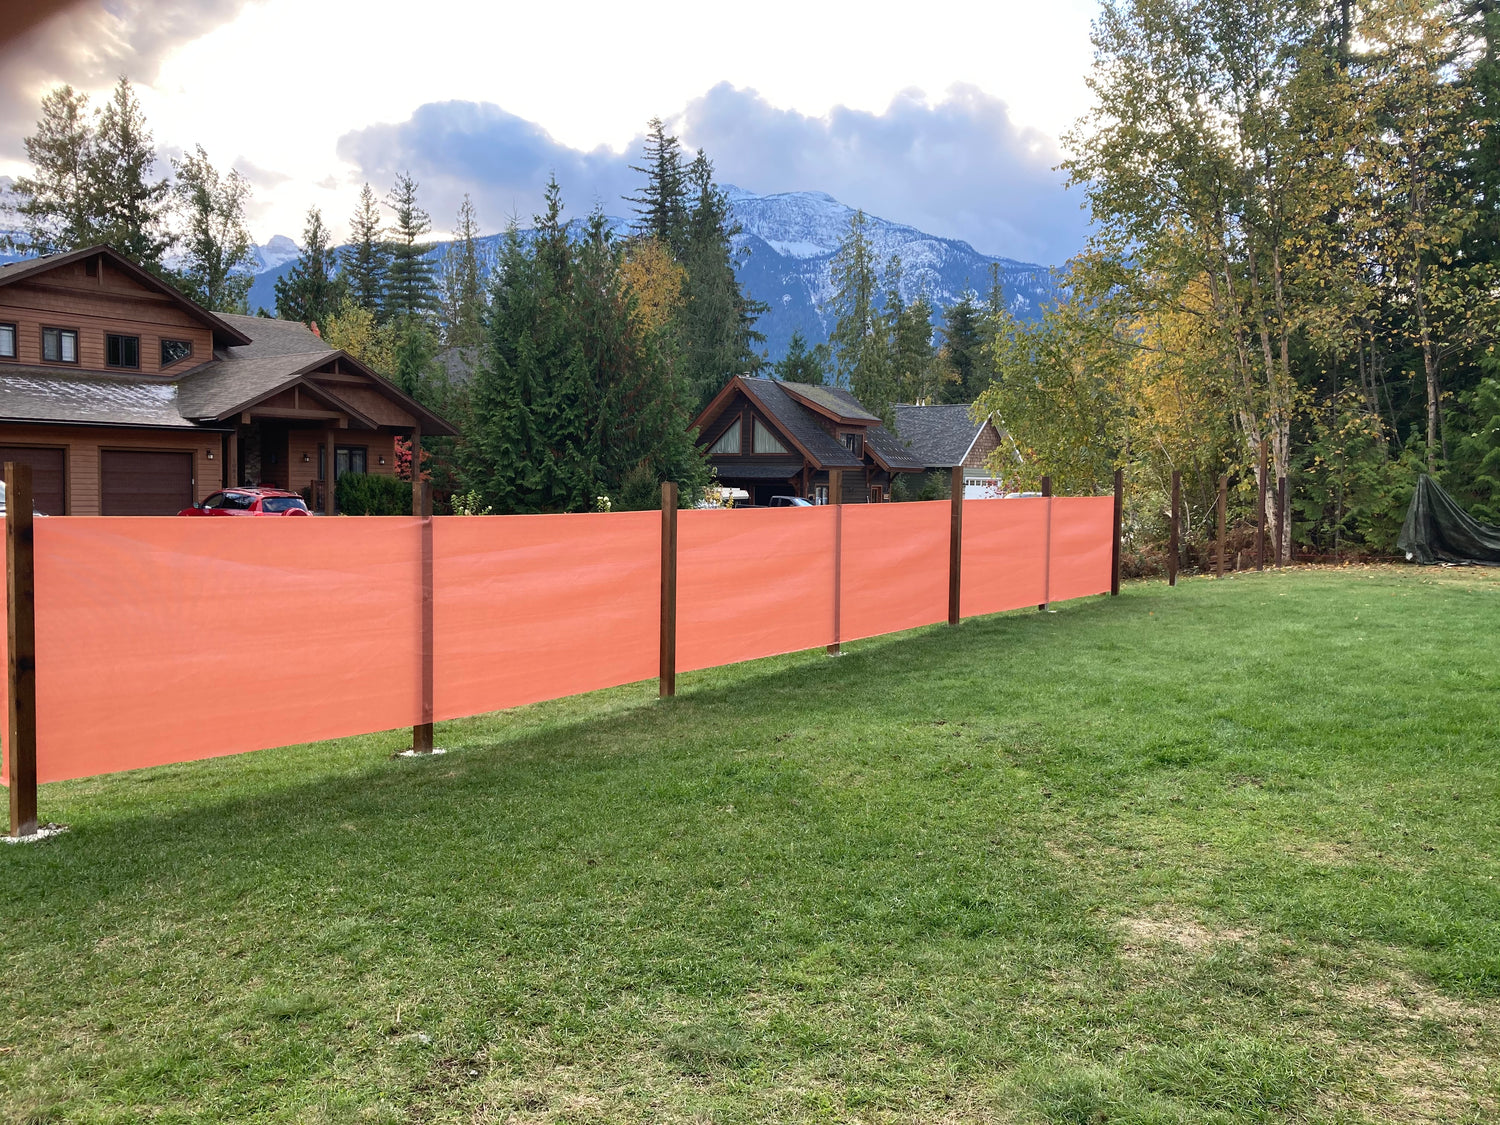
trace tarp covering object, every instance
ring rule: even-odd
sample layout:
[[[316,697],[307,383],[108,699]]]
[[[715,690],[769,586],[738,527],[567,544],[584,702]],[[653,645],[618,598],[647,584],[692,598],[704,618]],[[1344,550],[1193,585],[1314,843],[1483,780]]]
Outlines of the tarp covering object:
[[[434,666],[435,718],[445,720],[642,680],[657,675],[660,595],[660,512],[466,517],[442,517],[434,520]]]
[[[687,671],[821,646],[833,641],[834,555],[835,507],[682,511],[678,523],[677,670]]]
[[[1059,601],[1108,592],[1112,586],[1113,496],[1096,497],[1057,497],[1051,498],[1048,601]]]
[[[964,501],[960,599],[960,611],[966,617],[995,613],[1040,604],[1047,600],[1046,528],[1048,499],[1042,498],[968,500]]]
[[[1397,543],[1408,560],[1427,565],[1444,562],[1458,564],[1500,566],[1500,528],[1476,521],[1439,485],[1424,473],[1419,479]]]
[[[403,517],[326,520],[66,517],[35,521],[38,777],[44,782],[396,728],[421,721],[421,520]]]
[[[844,506],[842,518],[840,640],[854,640],[939,622],[947,619],[951,504],[947,501]]]

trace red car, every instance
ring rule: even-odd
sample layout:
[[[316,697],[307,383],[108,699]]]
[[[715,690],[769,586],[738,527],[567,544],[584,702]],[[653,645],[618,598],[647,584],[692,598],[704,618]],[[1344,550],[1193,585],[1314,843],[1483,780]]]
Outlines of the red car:
[[[201,504],[181,510],[178,514],[184,516],[311,516],[302,497],[296,492],[264,487],[241,487],[222,490],[211,494]]]

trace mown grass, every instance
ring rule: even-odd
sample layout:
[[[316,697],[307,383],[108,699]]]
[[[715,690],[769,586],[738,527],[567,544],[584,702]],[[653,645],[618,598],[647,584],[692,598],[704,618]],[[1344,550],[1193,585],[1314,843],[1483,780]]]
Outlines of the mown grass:
[[[861,643],[838,661],[810,653],[681,677],[679,698],[660,704],[647,684],[440,726],[441,759],[392,760],[401,732],[43,788],[43,815],[73,826],[53,842],[0,849],[0,1116],[9,1121],[541,1122],[988,1121],[1065,1125],[1258,1122],[1489,1121],[1500,1117],[1500,766],[1500,582],[1493,574],[1351,568],[1131,586],[1122,594]]]

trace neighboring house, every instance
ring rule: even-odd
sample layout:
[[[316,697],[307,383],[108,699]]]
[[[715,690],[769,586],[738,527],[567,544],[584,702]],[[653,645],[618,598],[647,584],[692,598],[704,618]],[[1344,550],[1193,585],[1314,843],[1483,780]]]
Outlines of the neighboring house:
[[[829,470],[842,471],[842,503],[879,502],[888,499],[896,474],[920,472],[923,467],[849,392],[833,387],[786,382],[765,378],[735,376],[694,421],[700,446],[706,449],[721,486],[745,489],[754,505],[765,505],[776,495],[798,496],[820,504],[828,502]]]
[[[37,510],[54,515],[173,514],[224,486],[256,483],[312,493],[316,508],[331,510],[330,472],[395,473],[394,438],[456,433],[449,424],[301,323],[210,312],[106,246],[0,265],[0,460],[31,463]]]
[[[990,418],[975,422],[969,404],[932,405],[920,404],[898,404],[894,407],[896,432],[909,454],[919,460],[928,475],[930,489],[946,496],[951,469],[963,467],[967,495],[984,495],[998,491],[1001,483],[987,463],[990,456],[1002,443],[1002,435]]]

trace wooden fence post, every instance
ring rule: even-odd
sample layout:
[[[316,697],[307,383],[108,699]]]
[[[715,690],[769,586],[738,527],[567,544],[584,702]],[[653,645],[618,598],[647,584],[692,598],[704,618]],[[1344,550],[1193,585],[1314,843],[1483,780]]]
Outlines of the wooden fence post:
[[[1117,468],[1114,474],[1114,491],[1111,578],[1111,596],[1118,596],[1120,591],[1121,547],[1123,512],[1123,469]]]
[[[1179,568],[1180,544],[1181,471],[1173,469],[1171,476],[1171,501],[1169,539],[1169,550],[1167,564],[1169,586],[1175,587]]]
[[[1256,571],[1264,571],[1266,540],[1266,518],[1265,511],[1267,495],[1267,442],[1262,438],[1259,448],[1259,462],[1257,476],[1258,502],[1256,549]]]
[[[422,636],[421,672],[422,682],[422,721],[413,727],[413,750],[417,753],[431,753],[434,747],[434,590],[433,497],[431,482],[413,479],[412,514],[423,521],[421,526]],[[413,478],[420,476],[418,445],[413,442]]]
[[[842,489],[842,470],[834,468],[829,470],[829,502],[835,506],[834,550],[833,629],[833,642],[826,647],[829,656],[841,655],[841,589]]]
[[[28,464],[7,462],[3,468],[6,491],[5,539],[6,543],[8,629],[8,769],[11,836],[20,838],[37,834],[37,775],[33,515],[32,467]]]
[[[960,621],[961,589],[962,527],[964,495],[963,466],[952,467],[950,478],[950,542],[948,616],[948,624],[955,627]]]
[[[676,482],[663,482],[661,496],[661,559],[659,696],[665,698],[675,695],[677,583],[678,523],[678,488]]]
[[[1275,531],[1276,540],[1275,555],[1275,564],[1279,569],[1283,564],[1283,555],[1285,552],[1286,562],[1290,563],[1290,551],[1285,532],[1288,514],[1286,510],[1287,498],[1287,477],[1279,476],[1277,483]],[[1284,543],[1286,548],[1284,553]]]
[[[1045,529],[1044,536],[1044,601],[1038,605],[1038,611],[1046,611],[1050,602],[1050,557],[1051,541],[1052,483],[1050,475],[1043,475],[1041,482],[1041,492],[1046,501]]]
[[[1216,577],[1223,577],[1224,571],[1224,558],[1226,547],[1227,495],[1227,474],[1220,474],[1217,501],[1217,538],[1218,542],[1216,566]]]

